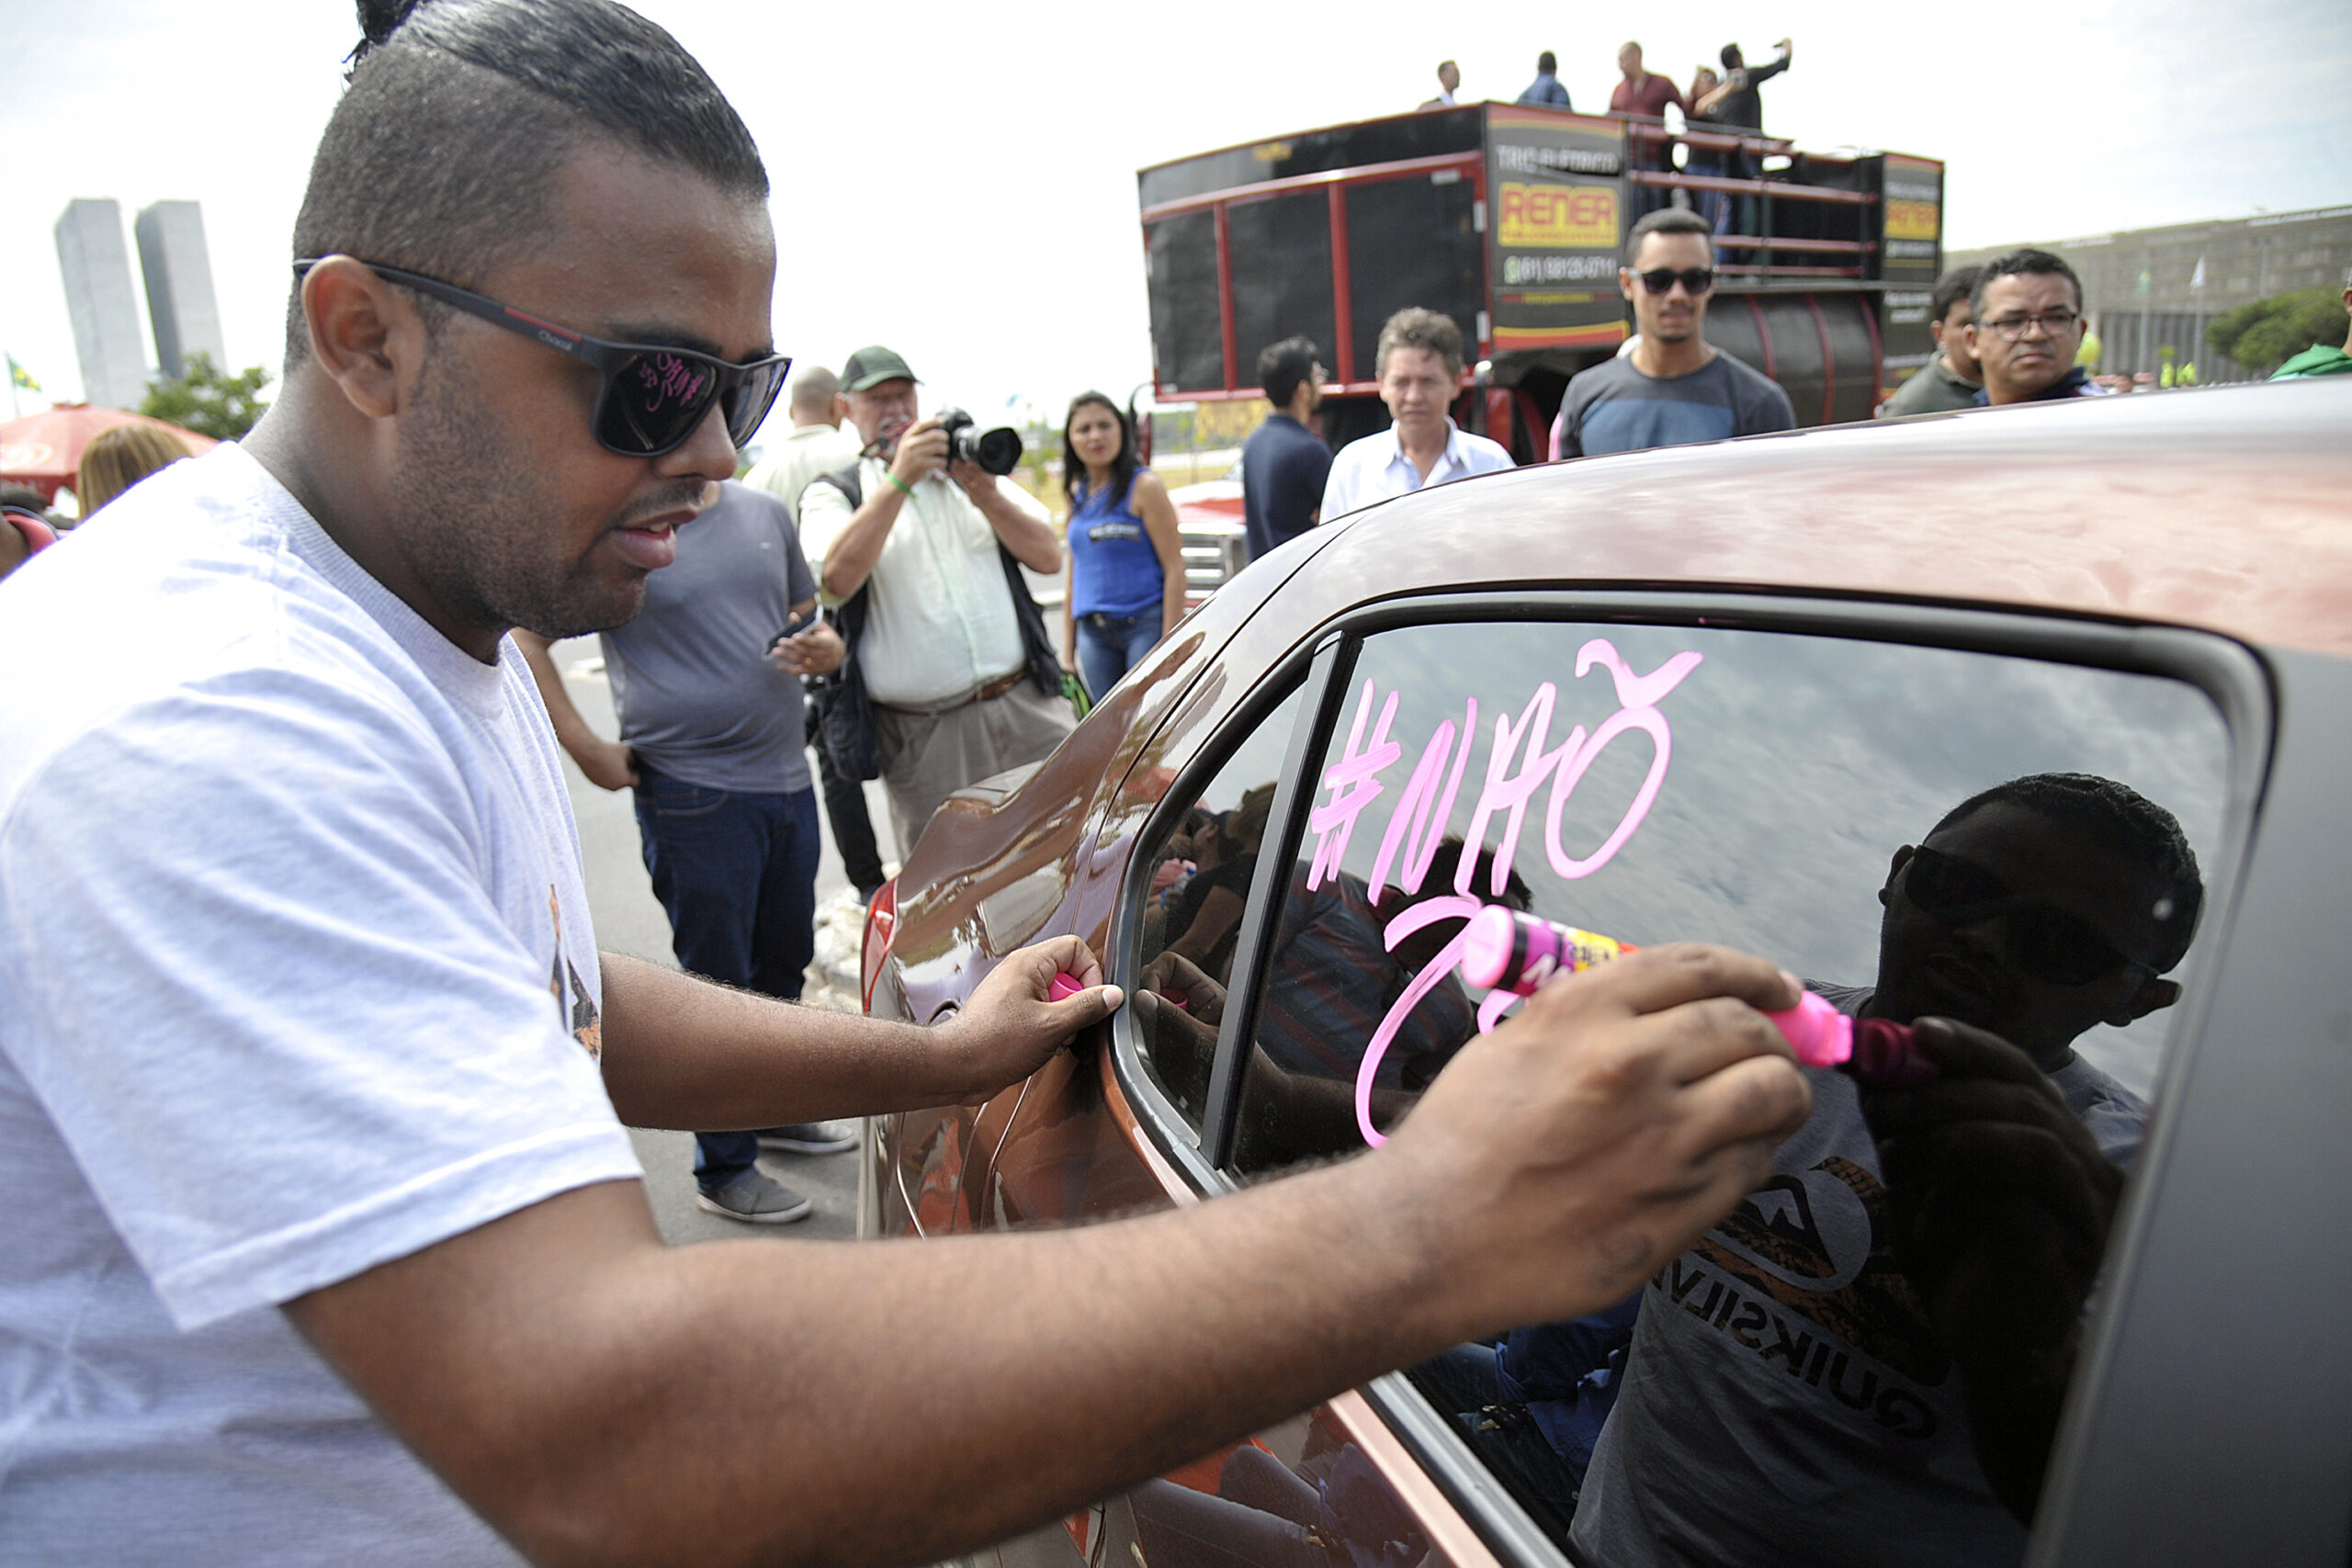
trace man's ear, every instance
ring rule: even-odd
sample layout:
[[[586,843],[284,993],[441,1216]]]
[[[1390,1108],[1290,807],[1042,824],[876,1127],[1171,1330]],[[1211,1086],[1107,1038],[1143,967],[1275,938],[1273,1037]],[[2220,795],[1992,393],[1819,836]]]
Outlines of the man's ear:
[[[399,410],[402,384],[412,379],[424,345],[423,324],[413,304],[364,265],[346,255],[322,258],[304,276],[301,295],[312,356],[358,414],[370,419],[387,418]]]
[[[1973,320],[1962,327],[1963,341],[1969,355],[1982,363],[1982,355],[1979,349],[1979,327]]]
[[[1889,906],[1890,897],[1905,869],[1913,856],[1916,847],[1907,844],[1898,848],[1892,857],[1887,879],[1876,897],[1883,907]]]
[[[2177,981],[2151,976],[2144,979],[2139,987],[2120,1001],[2104,1021],[2117,1027],[2125,1027],[2155,1011],[2173,1006],[2179,998],[2183,988]]]
[[[1622,296],[1629,302],[1633,301],[1634,297],[1634,275],[1630,267],[1621,265],[1618,279]]]

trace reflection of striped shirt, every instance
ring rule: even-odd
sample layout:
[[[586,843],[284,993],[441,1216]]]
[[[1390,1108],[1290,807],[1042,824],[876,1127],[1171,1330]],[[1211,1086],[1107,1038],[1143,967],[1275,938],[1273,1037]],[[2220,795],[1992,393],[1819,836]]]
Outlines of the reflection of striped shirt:
[[[1306,864],[1294,867],[1275,939],[1272,971],[1258,1021],[1258,1042],[1274,1062],[1288,1071],[1352,1082],[1374,1032],[1416,976],[1385,948],[1381,921],[1366,899],[1362,880],[1344,874],[1310,892],[1305,886]],[[1420,1089],[1476,1032],[1476,1010],[1457,979],[1451,974],[1417,1003],[1389,1046],[1374,1080],[1383,1088]]]

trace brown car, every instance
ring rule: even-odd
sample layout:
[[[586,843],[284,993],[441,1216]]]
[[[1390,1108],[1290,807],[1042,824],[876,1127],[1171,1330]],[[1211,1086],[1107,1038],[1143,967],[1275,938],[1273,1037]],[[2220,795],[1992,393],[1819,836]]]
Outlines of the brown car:
[[[1493,475],[1386,502],[1291,542],[1216,592],[1044,763],[952,797],[869,916],[864,978],[874,1014],[930,1021],[952,1011],[1004,952],[1063,931],[1084,937],[1133,1000],[1095,1036],[987,1102],[879,1119],[864,1178],[865,1234],[934,1235],[1180,1206],[1382,1139],[1454,1052],[1519,999],[1471,983],[1462,933],[1490,906],[1637,945],[1695,937],[1768,953],[1849,1015],[1953,1018],[1982,1032],[1984,1068],[1912,1087],[1819,1070],[1813,1120],[1778,1153],[1774,1178],[1612,1314],[1521,1329],[1404,1370],[989,1554],[1005,1562],[1194,1568],[1689,1562],[2343,1562],[2352,1531],[2352,1250],[2335,1229],[2352,1210],[2352,1009],[2342,976],[2352,884],[2352,380],[2067,402],[1653,452]]]

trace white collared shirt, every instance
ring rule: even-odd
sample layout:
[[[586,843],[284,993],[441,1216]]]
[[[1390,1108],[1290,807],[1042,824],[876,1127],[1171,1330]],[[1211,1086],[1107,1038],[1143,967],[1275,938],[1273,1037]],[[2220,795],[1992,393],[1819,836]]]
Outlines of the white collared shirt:
[[[1025,650],[993,527],[960,486],[935,473],[918,483],[903,501],[868,581],[872,590],[857,657],[870,699],[893,706],[918,707],[946,701],[1024,667]],[[854,513],[835,486],[812,484],[803,492],[800,520],[802,548],[821,584],[825,554],[846,528]],[[858,464],[864,494],[869,501],[891,483],[887,464],[870,456]],[[1014,502],[1043,521],[1048,513],[1024,491],[1006,479],[999,486]]]
[[[772,456],[764,457],[743,476],[743,482],[775,495],[783,502],[797,525],[800,495],[814,479],[847,468],[860,457],[861,443],[854,432],[821,423],[791,429]]]
[[[1416,465],[1404,453],[1394,427],[1351,442],[1336,455],[1329,471],[1319,519],[1327,525],[1340,515],[1379,502],[1449,480],[1515,467],[1508,449],[1489,439],[1460,431],[1449,418],[1447,443],[1443,453],[1424,481]]]

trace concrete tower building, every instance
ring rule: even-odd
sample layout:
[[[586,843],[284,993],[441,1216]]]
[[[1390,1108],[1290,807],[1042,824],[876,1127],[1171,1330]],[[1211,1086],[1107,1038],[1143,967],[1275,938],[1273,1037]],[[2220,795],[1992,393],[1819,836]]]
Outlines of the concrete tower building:
[[[134,226],[158,360],[164,376],[174,379],[184,374],[186,356],[198,352],[207,355],[217,370],[227,368],[199,204],[193,201],[159,201],[140,211]]]
[[[147,367],[137,299],[132,284],[119,205],[111,199],[71,201],[53,228],[86,401],[100,407],[131,408],[143,399],[147,382]]]

